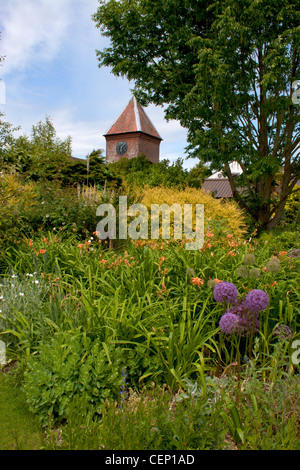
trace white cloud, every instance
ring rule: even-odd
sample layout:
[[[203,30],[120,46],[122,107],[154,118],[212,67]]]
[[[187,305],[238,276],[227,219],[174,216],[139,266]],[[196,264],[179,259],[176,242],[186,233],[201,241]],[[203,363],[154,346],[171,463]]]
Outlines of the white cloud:
[[[51,60],[58,52],[64,39],[65,39],[71,22],[72,14],[72,0],[41,0],[37,1],[33,0],[11,0],[8,2],[3,2],[0,6],[0,12],[1,22],[0,29],[2,33],[1,50],[6,57],[3,68],[4,75],[12,71],[12,70],[21,69],[40,63]]]
[[[21,132],[30,136],[32,125],[50,115],[59,138],[72,137],[73,156],[83,158],[95,148],[105,149],[105,139],[103,135],[122,111],[130,99],[129,89],[133,86],[127,80],[114,77],[106,67],[99,70],[95,50],[107,45],[107,38],[103,38],[91,18],[99,6],[98,0],[0,0],[0,30],[2,37],[0,44],[0,55],[7,55],[0,72],[6,84],[7,99],[4,111],[8,121],[21,126]],[[177,121],[166,122],[162,108],[151,105],[145,110],[162,138],[161,157],[173,161],[180,157],[184,157],[184,148],[186,144],[186,132]]]

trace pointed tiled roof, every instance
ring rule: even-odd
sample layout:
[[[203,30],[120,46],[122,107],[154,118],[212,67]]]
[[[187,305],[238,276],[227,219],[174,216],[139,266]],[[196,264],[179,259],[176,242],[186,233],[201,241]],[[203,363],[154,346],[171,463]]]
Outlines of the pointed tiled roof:
[[[128,104],[124,110],[118,118],[105,135],[111,135],[127,133],[136,132],[141,132],[152,136],[158,139],[162,140],[160,136],[142,107],[137,101],[135,97],[133,97]]]

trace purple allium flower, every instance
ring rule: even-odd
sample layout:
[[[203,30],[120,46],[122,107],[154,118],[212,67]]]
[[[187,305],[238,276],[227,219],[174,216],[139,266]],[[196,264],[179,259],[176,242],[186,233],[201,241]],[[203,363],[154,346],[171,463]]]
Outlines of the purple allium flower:
[[[224,281],[222,281],[222,282],[216,285],[214,289],[214,299],[218,302],[222,303],[225,301],[229,302],[227,303],[232,303],[236,301],[238,294],[237,290],[234,284]]]
[[[260,327],[260,323],[258,319],[258,313],[251,313],[246,305],[245,300],[238,300],[229,310],[228,308],[227,313],[234,314],[238,316],[239,320],[236,330],[238,334],[243,335],[249,334],[253,331],[258,331]]]
[[[269,303],[269,298],[268,294],[264,291],[259,289],[254,289],[248,293],[245,300],[245,305],[249,310],[252,313],[256,313],[258,312],[266,309]]]
[[[291,257],[296,258],[300,258],[300,249],[294,248],[292,249],[291,249],[288,256]]]
[[[241,336],[256,332],[260,329],[260,322],[258,318],[258,313],[250,313],[248,309],[245,309],[241,315],[240,320],[239,318],[238,332]]]
[[[237,330],[239,321],[239,316],[233,313],[227,312],[221,317],[219,324],[221,331],[225,333],[226,334],[231,334],[235,332]]]

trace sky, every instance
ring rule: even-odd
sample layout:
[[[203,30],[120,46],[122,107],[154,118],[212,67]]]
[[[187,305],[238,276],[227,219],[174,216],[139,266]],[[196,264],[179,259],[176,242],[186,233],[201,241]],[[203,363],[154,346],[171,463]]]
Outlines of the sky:
[[[21,130],[15,135],[22,134],[31,135],[32,126],[49,116],[60,139],[72,136],[72,153],[74,157],[85,159],[93,149],[103,149],[105,155],[105,134],[129,102],[133,85],[125,79],[115,77],[107,67],[99,69],[96,52],[109,45],[108,38],[103,37],[91,18],[99,6],[98,0],[5,0],[0,3],[0,56],[6,56],[0,68],[0,109],[5,115],[5,120],[16,126],[21,126]],[[176,121],[166,122],[162,108],[151,105],[144,108],[163,140],[160,149],[160,158],[174,161],[178,158],[184,159],[184,168],[195,166],[196,160],[187,160],[185,152],[187,131]]]

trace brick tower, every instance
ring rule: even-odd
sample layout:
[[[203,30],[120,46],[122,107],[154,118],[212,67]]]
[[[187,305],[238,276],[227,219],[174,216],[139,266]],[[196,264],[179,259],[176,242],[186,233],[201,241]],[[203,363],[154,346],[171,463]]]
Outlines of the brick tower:
[[[162,140],[155,128],[142,107],[137,101],[134,96],[129,102],[127,106],[112,126],[104,136],[106,140],[106,163],[116,162],[121,158],[134,158],[144,153],[148,160],[154,163],[159,162],[159,148]]]

